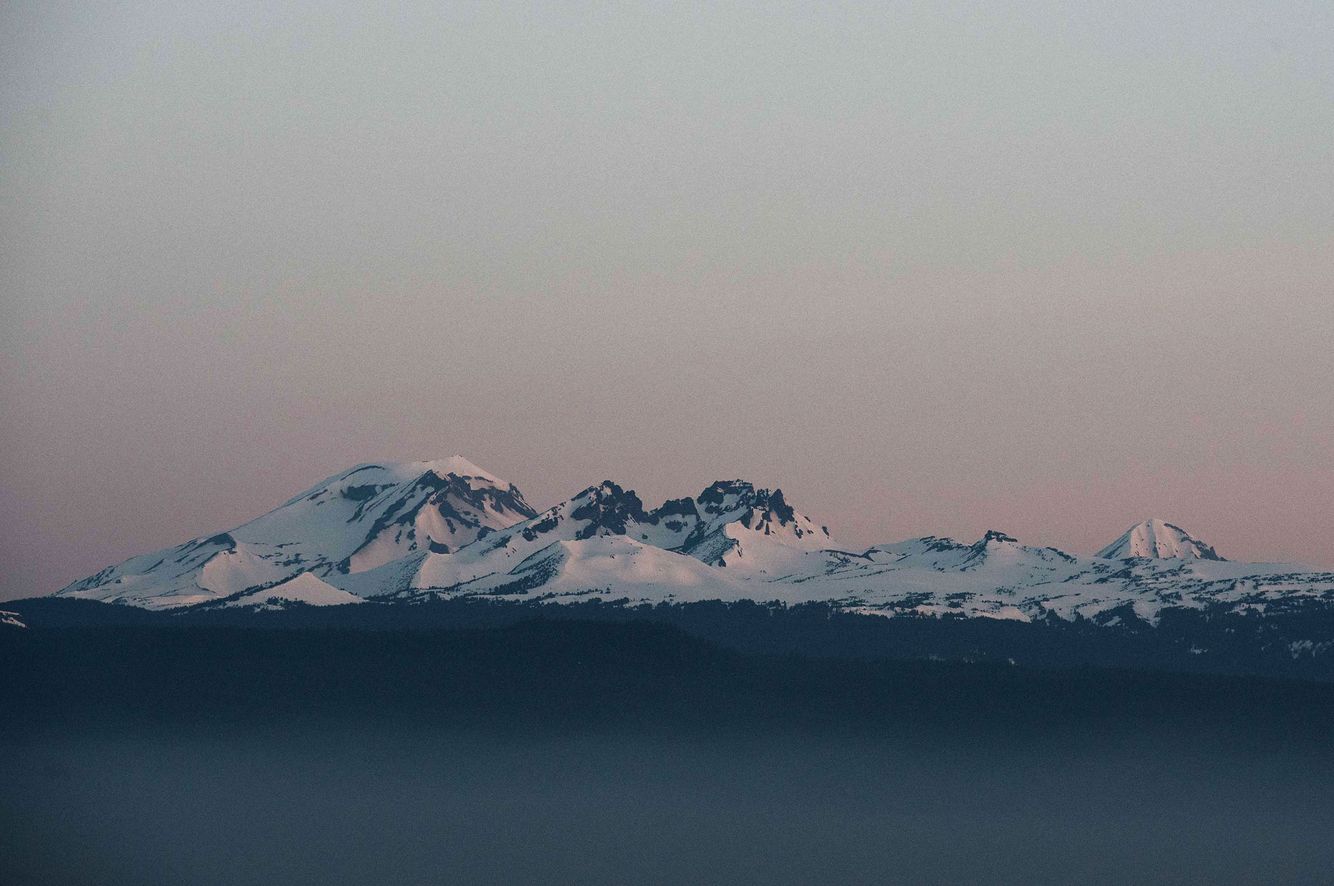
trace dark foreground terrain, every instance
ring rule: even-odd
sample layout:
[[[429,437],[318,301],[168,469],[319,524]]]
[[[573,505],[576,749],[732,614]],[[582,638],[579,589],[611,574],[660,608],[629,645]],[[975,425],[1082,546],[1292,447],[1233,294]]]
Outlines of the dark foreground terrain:
[[[556,605],[485,597],[321,607],[293,604],[277,611],[205,606],[159,612],[80,599],[36,598],[6,603],[26,625],[36,628],[116,626],[165,627],[240,627],[271,630],[320,629],[352,631],[429,631],[503,627],[536,620],[631,622],[674,625],[689,634],[730,649],[770,655],[796,654],[808,657],[962,661],[1004,663],[1037,668],[1112,668],[1189,673],[1246,675],[1334,682],[1334,605],[1322,600],[1271,602],[1262,615],[1253,611],[1235,612],[1224,606],[1164,610],[1156,625],[1141,620],[1129,605],[1106,613],[1100,622],[1049,618],[1032,623],[984,618],[859,615],[822,602],[788,606],[742,601],[629,606],[613,601],[589,601]]]
[[[668,625],[647,622],[533,621],[507,625],[422,631],[141,624],[16,628],[0,634],[5,693],[0,732],[5,784],[0,796],[0,883],[439,883],[1328,882],[1334,861],[1334,684],[1230,676],[765,654],[723,648]]]

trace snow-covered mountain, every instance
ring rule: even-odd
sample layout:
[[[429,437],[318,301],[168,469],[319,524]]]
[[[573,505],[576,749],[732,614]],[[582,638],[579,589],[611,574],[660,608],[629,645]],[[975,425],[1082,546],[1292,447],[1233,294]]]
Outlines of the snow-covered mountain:
[[[680,547],[681,551],[712,565],[742,570],[757,575],[776,577],[787,565],[797,562],[793,555],[826,549],[831,544],[827,528],[815,525],[810,519],[794,510],[786,501],[781,490],[757,489],[744,480],[716,482],[696,497],[695,523]]]
[[[809,577],[794,578],[829,589],[829,596],[851,610],[889,614],[953,615],[1034,620],[1051,615],[1069,620],[1077,617],[1110,622],[1130,615],[1154,623],[1164,609],[1222,605],[1234,611],[1263,612],[1268,605],[1299,600],[1334,602],[1334,573],[1318,573],[1290,564],[1241,563],[1196,558],[1120,559],[1074,556],[1054,548],[1027,546],[1002,533],[990,532],[972,545],[934,537],[875,547],[862,554],[833,555],[824,571],[813,567]],[[836,585],[845,589],[843,595],[832,593]]]
[[[778,576],[804,553],[821,551],[828,543],[828,532],[788,506],[780,490],[759,489],[742,480],[716,482],[695,497],[671,500],[649,512],[636,494],[606,480],[545,512],[452,553],[428,554],[416,559],[407,586],[396,590],[399,595],[421,593],[518,595],[533,592],[579,596],[595,592],[617,595],[630,590],[659,600],[716,596],[731,587],[733,596],[745,596],[737,582],[745,576]]]
[[[298,494],[269,513],[232,530],[131,559],[67,586],[60,595],[162,608],[208,603],[246,592],[283,585],[306,572],[317,578],[360,573],[423,551],[452,551],[535,514],[517,488],[459,457],[435,461],[365,464],[343,471]],[[292,599],[316,602],[300,596],[300,586],[286,584]]]
[[[1195,538],[1179,527],[1158,519],[1150,519],[1134,525],[1115,541],[1099,552],[1098,557],[1108,559],[1124,559],[1137,558],[1193,560],[1198,559],[1221,561],[1225,559],[1218,555],[1214,548]]]
[[[1224,606],[1232,611],[1257,612],[1294,601],[1334,602],[1334,573],[1316,573],[1293,565],[1231,563],[1181,528],[1155,520],[1136,525],[1095,557],[1078,557],[1053,548],[1027,545],[1004,533],[992,530],[972,544],[930,536],[849,553],[835,545],[827,530],[796,510],[781,493],[738,480],[716,482],[697,494],[648,509],[635,493],[607,480],[538,514],[514,487],[461,458],[440,461],[357,466],[305,491],[272,512],[231,531],[127,561],[67,587],[59,594],[161,609],[200,605],[256,608],[471,596],[556,603],[597,599],[644,603],[732,600],[830,603],[849,610],[886,615],[962,616],[1032,620],[1053,617],[1111,622],[1130,617],[1155,622],[1164,609]]]

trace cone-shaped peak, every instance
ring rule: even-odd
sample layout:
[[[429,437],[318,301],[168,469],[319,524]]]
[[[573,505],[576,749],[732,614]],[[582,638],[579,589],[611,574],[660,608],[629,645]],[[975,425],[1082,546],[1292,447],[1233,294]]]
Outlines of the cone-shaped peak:
[[[1159,519],[1148,519],[1131,527],[1110,545],[1099,552],[1096,556],[1106,559],[1150,558],[1154,559],[1213,560],[1224,560],[1213,547],[1193,537],[1182,528]]]

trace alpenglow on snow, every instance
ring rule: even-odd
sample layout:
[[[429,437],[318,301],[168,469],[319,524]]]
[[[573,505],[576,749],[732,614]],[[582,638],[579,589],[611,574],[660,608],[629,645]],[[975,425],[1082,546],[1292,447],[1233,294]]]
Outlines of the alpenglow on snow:
[[[538,514],[518,488],[460,457],[433,461],[363,464],[332,476],[241,527],[131,559],[71,584],[58,595],[158,609],[204,606],[267,608],[472,597],[557,604],[597,599],[629,605],[713,600],[787,603],[825,602],[850,611],[880,615],[953,616],[1030,620],[1049,617],[1109,620],[1124,612],[1153,623],[1164,608],[1222,606],[1240,610],[1334,595],[1334,575],[1288,564],[1232,563],[1179,527],[1156,519],[1138,523],[1093,557],[1080,557],[1050,547],[1030,546],[994,529],[972,544],[932,535],[853,552],[839,548],[826,529],[790,505],[781,489],[764,489],[742,480],[716,481],[694,496],[673,499],[649,510],[634,492],[606,480]]]

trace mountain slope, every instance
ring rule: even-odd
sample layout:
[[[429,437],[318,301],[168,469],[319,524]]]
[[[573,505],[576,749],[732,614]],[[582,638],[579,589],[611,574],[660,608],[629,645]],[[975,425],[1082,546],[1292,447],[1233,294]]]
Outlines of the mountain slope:
[[[737,480],[714,483],[696,497],[698,520],[690,533],[681,543],[678,550],[710,564],[775,576],[793,564],[802,552],[821,550],[832,545],[828,531],[796,511],[787,503],[781,490],[757,489],[748,482]]]
[[[357,574],[422,551],[443,551],[459,548],[489,533],[534,515],[518,489],[460,457],[435,461],[360,465],[329,478],[294,497],[272,511],[233,530],[125,561],[60,590],[61,595],[162,608],[197,604],[225,598],[250,589],[274,586],[306,572],[325,580],[332,574]]]
[[[1217,610],[1256,615],[1294,605],[1334,606],[1334,573],[1313,573],[1294,565],[1231,563],[1178,527],[1155,520],[1136,525],[1096,557],[1077,557],[1050,547],[1030,546],[994,529],[972,544],[931,536],[850,552],[835,548],[826,529],[796,510],[782,493],[739,480],[715,482],[694,497],[673,499],[650,511],[633,491],[607,480],[537,514],[515,487],[460,458],[443,461],[361,465],[319,483],[263,517],[231,530],[109,568],[63,590],[62,595],[162,609],[199,605],[259,608],[338,605],[368,600],[413,602],[433,598],[479,597],[568,603],[596,599],[656,604],[706,600],[828,604],[845,610],[890,616],[973,617],[1027,621],[1055,618],[1112,624],[1132,621],[1156,624],[1166,610]]]
[[[452,552],[423,556],[408,587],[390,589],[390,593],[515,594],[543,589],[542,594],[570,594],[577,588],[619,595],[622,591],[656,589],[656,600],[703,593],[744,595],[736,583],[739,571],[750,577],[778,577],[805,554],[823,549],[829,534],[788,506],[780,489],[770,492],[740,480],[716,482],[693,499],[673,499],[648,512],[637,495],[607,480],[531,519]],[[611,560],[620,555],[621,563],[593,563],[599,556]],[[661,574],[656,579],[648,574],[649,563]],[[594,539],[620,539],[591,545]]]
[[[825,590],[828,596],[857,611],[893,614],[978,616],[1034,620],[1050,616],[1108,621],[1133,618],[1155,623],[1164,610],[1224,605],[1235,611],[1263,612],[1266,606],[1301,601],[1334,603],[1334,573],[1316,573],[1291,564],[1238,563],[1203,559],[1113,559],[1076,557],[1053,548],[1026,546],[1003,534],[992,532],[970,545],[934,536],[870,549],[862,554],[829,552],[827,568],[798,579]]]
[[[308,571],[273,586],[244,591],[218,602],[216,605],[229,608],[246,607],[257,609],[273,609],[284,608],[294,603],[310,606],[326,606],[365,603],[362,598],[326,583]]]
[[[1214,548],[1195,538],[1179,527],[1158,519],[1150,519],[1134,525],[1115,541],[1099,552],[1096,556],[1105,559],[1129,559],[1134,558],[1194,560],[1199,559],[1222,561],[1224,558],[1217,554]]]

